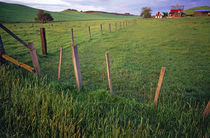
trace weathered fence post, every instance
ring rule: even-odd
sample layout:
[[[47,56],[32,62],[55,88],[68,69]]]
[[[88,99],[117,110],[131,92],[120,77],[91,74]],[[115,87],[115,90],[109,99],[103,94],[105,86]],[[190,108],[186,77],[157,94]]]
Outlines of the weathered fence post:
[[[103,31],[102,24],[100,24],[101,34],[103,34]]]
[[[120,21],[120,30],[122,28],[121,23]]]
[[[71,34],[72,46],[74,46],[74,40],[73,29],[71,29]]]
[[[89,34],[89,41],[91,39],[91,35],[90,26],[88,26]]]
[[[3,53],[4,54],[5,54],[5,50],[3,44],[1,37],[1,34],[0,37],[0,62],[3,63],[6,61],[1,57]]]
[[[45,28],[40,28],[40,33],[42,48],[42,53],[43,55],[47,55],[47,48],[46,37]]]
[[[109,32],[111,32],[111,24],[109,24]]]
[[[210,112],[210,100],[209,100],[207,105],[203,113],[203,118],[207,118]]]
[[[60,50],[60,54],[59,61],[58,74],[58,82],[60,82],[60,78],[61,70],[62,61],[63,51],[63,47],[61,45]]]
[[[33,65],[38,76],[39,78],[41,75],[41,73],[39,64],[36,49],[35,51],[34,44],[31,42],[29,42],[28,45],[28,47],[30,51],[30,57],[31,55]]]
[[[110,94],[113,95],[112,81],[111,79],[110,66],[109,57],[109,53],[107,52],[105,53],[107,68],[108,82],[109,82]]]
[[[82,87],[82,76],[80,71],[80,67],[79,58],[77,45],[74,45],[74,42],[73,29],[71,29],[72,39],[72,58],[74,66],[75,76],[78,90],[79,89],[83,88]]]
[[[156,93],[154,101],[154,105],[158,105],[157,104],[158,99],[161,86],[163,81],[165,70],[167,68],[163,67],[162,66],[159,79],[158,84],[156,91]]]

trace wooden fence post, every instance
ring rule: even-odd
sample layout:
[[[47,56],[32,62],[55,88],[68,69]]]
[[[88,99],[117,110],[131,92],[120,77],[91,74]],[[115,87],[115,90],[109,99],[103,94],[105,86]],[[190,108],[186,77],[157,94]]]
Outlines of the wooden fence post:
[[[60,82],[60,78],[61,70],[62,61],[63,51],[63,47],[61,45],[60,50],[60,54],[59,61],[58,74],[58,82]]]
[[[162,66],[159,79],[158,84],[156,91],[156,93],[154,101],[154,105],[158,105],[157,104],[158,99],[161,86],[163,81],[165,70],[167,68],[163,67]]]
[[[42,48],[42,53],[43,55],[47,55],[47,48],[46,37],[45,28],[40,28],[40,33]]]
[[[109,24],[109,32],[111,32],[111,24]]]
[[[74,46],[74,38],[73,31],[73,27],[71,30],[71,34],[72,46]]]
[[[122,28],[121,23],[120,21],[120,30]]]
[[[89,34],[89,40],[91,40],[91,35],[90,26],[88,26]]]
[[[110,94],[113,95],[112,81],[111,79],[110,66],[109,57],[109,53],[107,52],[105,53],[107,68],[108,82],[109,82]]]
[[[30,57],[31,55],[33,65],[38,76],[39,78],[41,75],[40,68],[38,60],[37,53],[34,47],[34,44],[31,42],[29,42],[28,45],[28,47],[30,51]]]
[[[5,50],[3,44],[1,37],[1,34],[0,37],[0,62],[3,63],[6,61],[1,57],[3,53],[4,54],[5,54]]]
[[[5,50],[3,44],[1,37],[1,34],[0,37],[0,55],[5,54]]]
[[[72,58],[74,66],[75,76],[78,90],[79,89],[83,88],[82,87],[82,76],[80,71],[80,67],[79,58],[77,45],[74,45],[74,42],[73,29],[71,29],[72,39]]]
[[[203,113],[203,118],[207,118],[210,112],[210,100],[209,100],[207,105]]]
[[[103,31],[102,24],[100,24],[101,34],[103,34]]]
[[[5,51],[3,43],[1,38],[1,34],[0,37],[0,53],[1,55],[6,53],[5,52]]]

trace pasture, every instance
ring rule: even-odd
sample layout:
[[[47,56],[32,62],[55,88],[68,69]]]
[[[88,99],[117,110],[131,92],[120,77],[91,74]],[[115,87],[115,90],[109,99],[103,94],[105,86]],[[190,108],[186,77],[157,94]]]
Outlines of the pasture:
[[[5,23],[4,25],[10,29],[18,36],[26,42],[33,42],[37,51],[41,54],[41,46],[39,30],[43,27],[46,29],[46,33],[48,53],[47,57],[39,57],[42,78],[38,78],[33,74],[12,64],[8,66],[2,65],[0,71],[1,76],[0,80],[1,88],[1,122],[2,126],[0,130],[2,136],[92,136],[96,137],[103,136],[143,136],[196,137],[209,136],[209,118],[203,119],[202,114],[210,97],[210,41],[209,37],[210,27],[210,18],[205,17],[169,19],[154,20],[156,19],[138,19],[137,24],[133,24],[133,19],[102,20],[84,21],[59,22],[43,24],[35,23]],[[8,55],[22,62],[32,66],[31,60],[28,49],[24,47],[2,30],[0,31],[5,50]],[[71,51],[71,28],[74,29],[75,44],[78,46],[81,72],[83,81],[83,89],[79,91],[76,87]],[[153,102],[159,76],[160,70],[162,66],[166,67],[166,71],[158,102],[158,107],[153,107]],[[110,64],[114,95],[110,97],[107,77],[105,55],[106,50],[110,55]],[[57,81],[57,77],[60,46],[63,46],[63,59],[60,85]],[[120,29],[120,22],[128,21],[130,26]],[[90,24],[92,37],[89,41],[88,30]],[[112,30],[109,34],[108,26],[110,22],[112,25]],[[103,36],[100,31],[100,24],[103,24]],[[119,24],[115,30],[115,23]]]
[[[29,22],[34,22],[34,18],[35,18],[38,12],[38,9],[33,8],[26,6],[16,4],[12,4],[1,2],[0,3],[0,14],[1,12],[0,18],[0,22],[11,22],[15,23],[20,22],[18,23]],[[108,19],[127,18],[135,18],[138,16],[121,16],[109,14],[99,13],[92,13],[92,14],[80,12],[58,12],[44,11],[46,12],[50,14],[51,14],[54,19],[55,22],[59,22],[64,21],[62,22],[69,21],[88,20],[102,20]]]

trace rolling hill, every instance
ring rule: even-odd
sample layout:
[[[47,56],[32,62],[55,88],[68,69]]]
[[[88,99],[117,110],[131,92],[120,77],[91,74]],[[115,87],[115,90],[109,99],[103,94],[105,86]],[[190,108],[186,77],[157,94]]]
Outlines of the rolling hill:
[[[0,22],[34,22],[34,19],[39,9],[37,9],[21,5],[16,4],[12,4],[0,2]],[[122,16],[103,13],[91,13],[73,12],[58,12],[44,11],[48,13],[50,13],[53,17],[55,22],[56,21],[66,21],[85,20],[94,20],[107,19],[126,18],[136,18],[139,16]]]
[[[184,9],[184,13],[188,15],[192,15],[194,12],[194,10],[203,9],[210,9],[210,7],[208,6],[202,6],[200,7],[195,7],[185,10]]]

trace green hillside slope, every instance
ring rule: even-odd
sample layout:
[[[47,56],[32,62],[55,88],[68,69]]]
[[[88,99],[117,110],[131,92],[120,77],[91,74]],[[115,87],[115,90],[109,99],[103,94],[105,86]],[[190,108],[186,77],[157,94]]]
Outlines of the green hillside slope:
[[[194,10],[203,9],[210,9],[210,7],[208,6],[203,6],[199,7],[195,7],[185,10],[184,11],[185,14],[190,15],[194,13]]]
[[[0,2],[0,22],[34,22],[34,19],[38,11],[38,9],[33,8],[21,5],[13,4],[11,4]],[[106,19],[125,18],[135,18],[139,16],[122,16],[114,15],[99,13],[92,13],[92,14],[77,12],[55,12],[45,11],[52,15],[54,19],[54,21],[64,21],[83,20],[91,20],[102,19]]]

